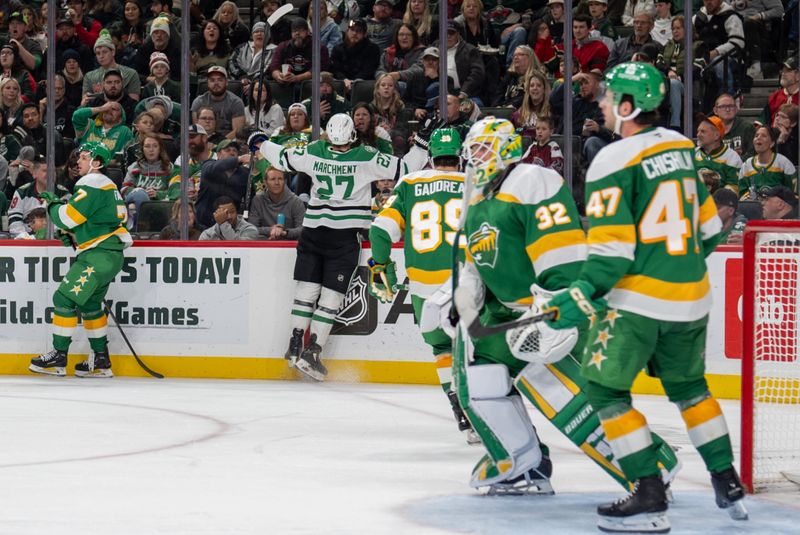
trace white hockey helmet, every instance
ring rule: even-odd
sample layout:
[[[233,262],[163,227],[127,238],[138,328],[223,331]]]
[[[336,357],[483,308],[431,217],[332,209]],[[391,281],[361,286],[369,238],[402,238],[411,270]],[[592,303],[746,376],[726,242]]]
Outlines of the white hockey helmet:
[[[325,130],[329,141],[334,145],[347,145],[353,142],[357,139],[357,135],[352,118],[347,114],[343,113],[339,113],[334,115],[329,119]]]

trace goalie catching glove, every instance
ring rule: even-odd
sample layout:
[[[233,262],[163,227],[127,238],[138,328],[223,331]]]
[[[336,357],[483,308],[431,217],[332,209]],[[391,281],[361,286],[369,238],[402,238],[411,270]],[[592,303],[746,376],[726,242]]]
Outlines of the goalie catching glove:
[[[549,309],[557,309],[557,318],[549,324],[556,329],[562,329],[585,326],[590,319],[607,306],[605,299],[592,299],[595,289],[589,282],[579,280],[573,283],[564,291],[554,296],[549,304]]]
[[[396,263],[391,260],[384,264],[376,262],[374,259],[370,258],[368,264],[370,275],[369,293],[381,303],[391,303],[399,290],[404,288],[397,283],[396,268]]]
[[[560,329],[555,329],[546,323],[541,321],[506,331],[506,341],[513,356],[523,361],[544,364],[557,362],[569,354],[577,342],[578,338],[578,331],[575,327]],[[531,287],[533,303],[530,309],[523,314],[520,319],[535,316],[547,311],[550,307],[550,301],[556,296],[567,291],[566,289],[555,292],[550,292],[533,283]]]

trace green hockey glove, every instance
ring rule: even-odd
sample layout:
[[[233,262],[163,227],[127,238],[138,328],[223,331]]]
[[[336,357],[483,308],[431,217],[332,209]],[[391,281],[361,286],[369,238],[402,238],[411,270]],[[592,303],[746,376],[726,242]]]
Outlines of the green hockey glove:
[[[558,317],[549,324],[556,329],[562,329],[585,326],[591,317],[607,307],[605,299],[591,299],[595,291],[594,287],[588,282],[579,280],[573,283],[566,291],[556,294],[549,302],[548,310],[556,308]]]
[[[71,234],[60,230],[56,230],[55,234],[55,238],[61,241],[66,247],[73,248],[75,247],[73,238]]]
[[[397,284],[396,267],[396,263],[390,260],[385,264],[376,263],[371,257],[368,261],[368,265],[370,272],[370,278],[369,293],[379,301],[383,303],[388,303],[392,302],[396,293],[402,288]]]
[[[39,198],[47,203],[48,207],[52,204],[63,204],[67,202],[60,198],[55,194],[48,191],[43,192],[39,193]]]

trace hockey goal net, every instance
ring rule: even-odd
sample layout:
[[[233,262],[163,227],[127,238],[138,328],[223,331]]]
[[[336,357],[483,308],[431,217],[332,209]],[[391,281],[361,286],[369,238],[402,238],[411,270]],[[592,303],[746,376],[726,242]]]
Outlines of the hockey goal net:
[[[748,225],[744,234],[743,325],[741,479],[751,492],[777,490],[800,485],[800,324],[797,317],[800,312],[800,221],[759,221]]]

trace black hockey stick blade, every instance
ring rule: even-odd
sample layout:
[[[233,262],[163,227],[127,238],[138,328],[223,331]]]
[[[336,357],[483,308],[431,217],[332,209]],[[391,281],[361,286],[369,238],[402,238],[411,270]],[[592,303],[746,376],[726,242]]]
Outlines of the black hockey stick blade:
[[[503,333],[509,330],[525,326],[534,323],[553,320],[557,317],[557,310],[551,310],[537,315],[531,316],[508,322],[492,325],[483,325],[480,321],[479,317],[475,318],[469,325],[467,330],[470,336],[476,338],[480,338],[489,336],[500,333]]]
[[[140,358],[136,352],[117,319],[113,313],[107,301],[103,300],[104,307],[107,313],[114,321],[118,329],[129,349],[133,355],[136,361],[143,370],[155,378],[163,379],[165,376],[149,368]]]

